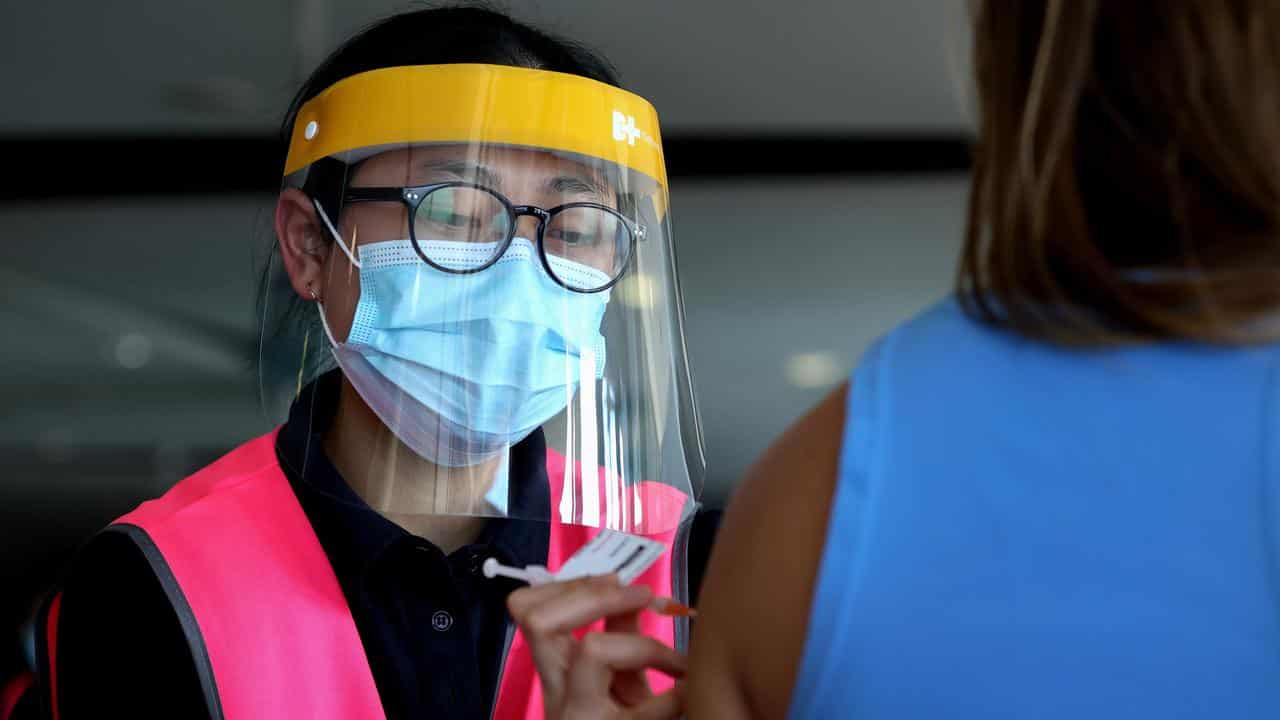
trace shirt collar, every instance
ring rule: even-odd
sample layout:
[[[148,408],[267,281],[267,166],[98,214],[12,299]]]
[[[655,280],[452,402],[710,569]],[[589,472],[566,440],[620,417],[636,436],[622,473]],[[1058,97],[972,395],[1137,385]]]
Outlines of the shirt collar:
[[[288,420],[278,433],[276,447],[278,459],[339,577],[362,576],[394,545],[402,541],[434,547],[428,540],[413,535],[374,510],[348,485],[324,452],[323,437],[333,420],[343,379],[339,370],[327,372],[305,387],[291,406]],[[517,508],[522,518],[550,518],[550,494],[546,468],[546,444],[540,428],[510,449],[508,507]],[[462,550],[495,556],[506,565],[545,564],[549,545],[549,523],[526,519],[495,519],[487,523],[476,543]]]

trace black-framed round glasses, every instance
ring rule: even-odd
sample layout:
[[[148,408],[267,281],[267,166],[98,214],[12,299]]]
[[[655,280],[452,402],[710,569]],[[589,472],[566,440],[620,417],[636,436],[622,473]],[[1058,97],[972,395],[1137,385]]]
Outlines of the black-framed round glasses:
[[[344,202],[401,202],[410,210],[409,232],[413,247],[424,262],[446,273],[465,274],[480,272],[495,264],[507,251],[515,235],[518,218],[530,215],[538,220],[536,244],[542,266],[557,283],[573,292],[590,293],[604,291],[616,283],[626,268],[637,241],[643,238],[646,229],[607,205],[589,202],[574,202],[547,209],[526,205],[514,205],[496,190],[477,184],[458,181],[406,187],[349,187],[344,196]]]

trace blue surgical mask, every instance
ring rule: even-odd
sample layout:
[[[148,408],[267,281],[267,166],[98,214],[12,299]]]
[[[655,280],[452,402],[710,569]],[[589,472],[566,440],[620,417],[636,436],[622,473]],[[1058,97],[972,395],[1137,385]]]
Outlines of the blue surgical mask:
[[[355,389],[396,436],[418,454],[443,466],[465,466],[482,462],[520,440],[566,408],[584,373],[593,381],[603,375],[605,344],[600,330],[610,293],[581,294],[566,290],[548,276],[531,241],[516,237],[495,265],[471,274],[447,273],[423,262],[408,239],[373,243],[358,247],[361,293],[346,342],[333,342],[335,357]],[[430,242],[432,258],[455,258],[445,266],[465,267],[478,250],[474,243]],[[602,274],[597,270],[556,258],[549,258],[562,278],[568,273]]]

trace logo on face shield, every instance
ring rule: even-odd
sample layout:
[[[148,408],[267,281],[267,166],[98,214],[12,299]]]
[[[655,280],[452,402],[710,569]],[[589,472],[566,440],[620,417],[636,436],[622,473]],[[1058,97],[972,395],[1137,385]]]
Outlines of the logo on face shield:
[[[636,126],[636,122],[634,116],[630,116],[616,110],[612,112],[613,126],[613,138],[617,141],[626,141],[630,145],[634,146],[637,139],[643,134]]]

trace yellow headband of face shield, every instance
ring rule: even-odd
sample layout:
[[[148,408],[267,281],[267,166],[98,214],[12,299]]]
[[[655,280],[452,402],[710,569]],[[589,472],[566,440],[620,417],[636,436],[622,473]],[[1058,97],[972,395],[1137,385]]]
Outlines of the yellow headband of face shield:
[[[573,153],[613,163],[646,175],[665,189],[666,175],[657,116],[653,106],[635,94],[583,77],[550,71],[480,64],[450,64],[394,67],[365,72],[341,80],[303,105],[295,120],[284,172],[287,176],[321,159],[363,149],[419,143],[467,143],[512,145]]]

